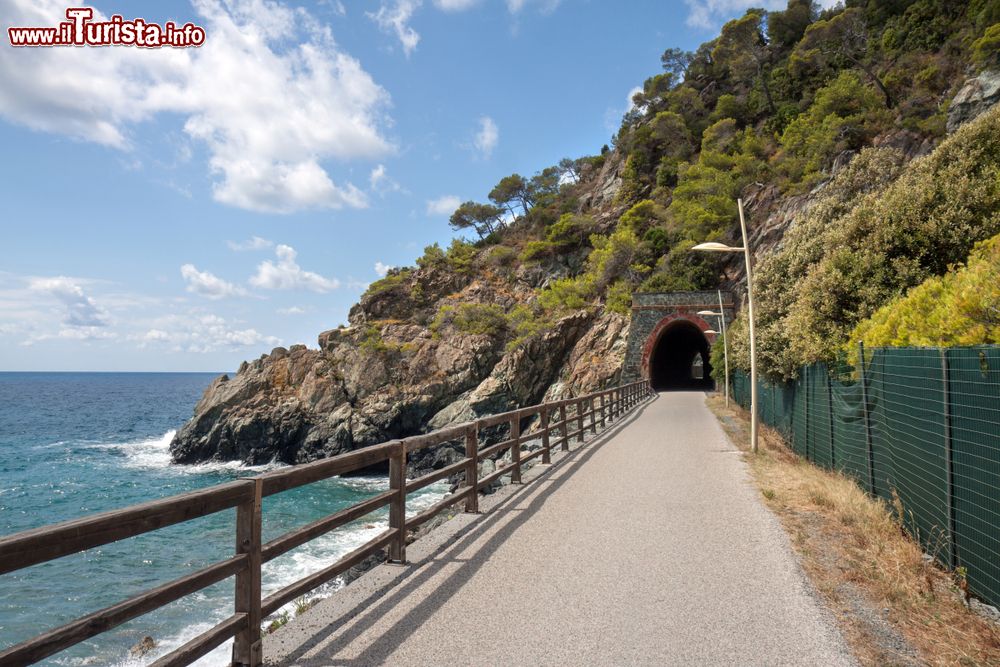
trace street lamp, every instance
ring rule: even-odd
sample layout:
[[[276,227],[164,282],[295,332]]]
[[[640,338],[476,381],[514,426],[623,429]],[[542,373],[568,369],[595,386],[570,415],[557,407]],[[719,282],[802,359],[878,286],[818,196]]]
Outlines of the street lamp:
[[[742,199],[738,199],[738,206],[743,243],[743,247],[733,247],[717,242],[706,242],[694,246],[691,250],[707,252],[743,252],[746,266],[748,315],[749,327],[751,374],[751,451],[756,454],[758,450],[758,413],[756,343],[755,339],[752,270],[752,264]]]
[[[719,308],[718,312],[707,310],[697,312],[698,316],[717,316],[721,324],[724,349],[725,385],[725,397],[726,407],[729,408],[729,376],[728,353],[728,342],[726,338],[726,326],[724,310],[721,294],[721,290],[718,290]]]

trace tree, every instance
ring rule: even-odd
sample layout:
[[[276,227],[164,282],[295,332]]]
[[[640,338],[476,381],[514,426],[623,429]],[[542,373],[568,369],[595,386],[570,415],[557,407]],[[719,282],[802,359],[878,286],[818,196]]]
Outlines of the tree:
[[[467,201],[459,206],[449,219],[450,226],[455,230],[474,229],[481,239],[497,230],[497,225],[501,225],[501,216],[504,209],[487,204],[483,204],[471,201]]]
[[[812,0],[789,0],[786,10],[769,13],[767,25],[767,31],[769,40],[772,45],[784,52],[794,47],[802,37],[805,31],[814,18],[815,10]]]
[[[525,178],[516,173],[501,179],[487,196],[497,207],[506,208],[512,216],[516,216],[511,204],[516,201],[521,205],[524,214],[527,214],[532,203],[528,182]]]
[[[661,56],[661,62],[664,72],[670,74],[676,82],[682,79],[693,58],[693,54],[678,48],[668,48]]]
[[[560,174],[560,179],[568,179],[575,183],[579,181],[581,176],[582,167],[585,160],[584,158],[573,159],[569,158],[564,158],[559,161],[558,167]]]
[[[772,51],[764,32],[767,13],[759,9],[750,9],[742,18],[731,20],[724,25],[712,54],[713,60],[725,63],[734,77],[759,81],[771,114],[777,113],[768,81],[772,64]]]
[[[806,30],[793,55],[795,59],[820,66],[836,66],[838,60],[843,60],[864,73],[883,95],[886,108],[893,108],[893,101],[889,91],[866,58],[871,39],[862,11],[857,8],[849,8],[827,20],[820,20],[810,25]]]

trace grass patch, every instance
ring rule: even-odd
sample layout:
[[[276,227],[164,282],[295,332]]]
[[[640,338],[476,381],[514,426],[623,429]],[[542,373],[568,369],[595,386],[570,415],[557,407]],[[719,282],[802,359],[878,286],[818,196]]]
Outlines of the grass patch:
[[[948,573],[925,559],[921,547],[906,535],[905,527],[887,504],[868,495],[847,476],[812,465],[791,451],[778,433],[762,425],[759,454],[748,459],[755,480],[767,504],[782,521],[808,575],[834,612],[852,649],[863,664],[1000,665],[1000,626],[970,609],[965,602],[962,572]],[[749,441],[749,413],[733,403],[728,409],[721,398],[713,395],[707,401],[734,442],[743,449]],[[895,633],[909,646],[892,641]]]

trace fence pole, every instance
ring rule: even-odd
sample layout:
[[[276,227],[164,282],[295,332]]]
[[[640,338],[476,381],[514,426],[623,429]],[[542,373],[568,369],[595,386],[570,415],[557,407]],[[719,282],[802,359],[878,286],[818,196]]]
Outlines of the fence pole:
[[[465,512],[470,513],[478,513],[478,422],[472,422],[467,428],[465,434],[465,456],[469,459],[466,469],[466,485],[472,488],[466,498],[465,505]]]
[[[606,393],[600,393],[600,410],[601,416],[600,425],[602,430],[606,428],[607,421],[606,408],[606,403],[605,399],[606,397]]]
[[[809,460],[809,455],[810,449],[809,445],[810,437],[810,427],[811,423],[810,416],[810,397],[809,366],[806,366],[803,371],[805,418],[804,437],[804,448],[806,460]]]
[[[584,402],[583,399],[578,399],[576,403],[577,426],[578,432],[577,437],[577,441],[582,443],[584,440],[584,427],[583,406]]]
[[[948,565],[950,569],[955,569],[957,562],[956,528],[954,500],[953,442],[952,431],[952,417],[950,389],[950,374],[949,363],[946,349],[940,348],[942,375],[944,435],[946,490],[946,503],[949,547],[948,558]]]
[[[590,416],[590,429],[592,434],[596,435],[597,431],[597,418],[595,400],[592,396],[588,401]]]
[[[549,411],[547,406],[542,406],[540,414],[540,425],[542,436],[542,443],[543,451],[541,464],[551,464],[551,449],[549,429]]]
[[[864,345],[862,341],[859,341],[859,362],[860,380],[862,391],[863,415],[866,444],[867,465],[868,479],[870,491],[873,496],[877,496],[877,491],[875,481],[873,444],[869,401],[867,388],[866,365]]]
[[[569,447],[568,424],[568,419],[566,406],[564,402],[560,404],[559,409],[562,435],[561,444],[561,451],[568,451]]]
[[[829,427],[830,431],[830,466],[832,471],[836,469],[835,449],[834,426],[833,396],[832,381],[829,369],[826,369],[827,388],[828,400]]]
[[[260,631],[261,625],[261,566],[262,562],[261,541],[262,507],[262,478],[249,480],[254,484],[253,498],[238,505],[236,521],[236,554],[249,554],[247,568],[236,574],[235,589],[235,612],[247,614],[247,627],[235,636],[232,655],[232,663],[241,667],[256,667],[262,664],[262,652]]]
[[[390,489],[395,492],[390,502],[389,515],[389,527],[397,531],[389,546],[389,561],[401,564],[406,562],[406,536],[405,515],[406,491],[406,452],[404,443],[398,442],[389,460],[390,466],[389,474],[390,480]]]
[[[520,436],[521,434],[519,413],[516,410],[514,415],[510,421],[510,438],[514,441],[511,446],[511,455],[513,467],[511,475],[511,484],[517,484],[521,483],[521,447]]]

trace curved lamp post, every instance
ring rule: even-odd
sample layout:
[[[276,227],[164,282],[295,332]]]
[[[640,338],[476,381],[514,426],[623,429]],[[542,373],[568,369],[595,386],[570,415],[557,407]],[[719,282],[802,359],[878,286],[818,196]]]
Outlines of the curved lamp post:
[[[725,390],[724,389],[726,406],[729,407],[729,376],[728,353],[728,342],[726,338],[726,325],[724,312],[724,308],[721,295],[721,290],[718,290],[719,308],[718,312],[707,310],[697,312],[698,316],[717,316],[721,324],[723,345],[724,346]]]
[[[752,263],[742,199],[738,199],[738,206],[743,243],[743,247],[733,247],[717,242],[708,242],[695,245],[691,250],[706,252],[721,252],[726,253],[743,252],[746,266],[748,315],[749,327],[751,374],[751,451],[756,454],[758,450],[758,416],[757,411],[758,403],[757,380],[756,345],[755,339],[752,270]]]

